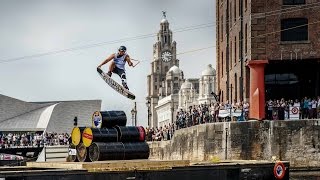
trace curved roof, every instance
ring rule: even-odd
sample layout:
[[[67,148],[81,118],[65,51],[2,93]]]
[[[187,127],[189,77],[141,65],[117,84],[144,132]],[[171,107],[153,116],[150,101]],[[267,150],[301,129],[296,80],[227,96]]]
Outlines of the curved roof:
[[[212,66],[213,65],[209,64],[206,69],[202,71],[202,76],[215,76],[216,75],[216,71],[215,70]]]
[[[20,116],[29,112],[34,111],[43,107],[45,107],[49,105],[51,105],[54,103],[32,103],[23,101],[10,97],[0,94],[0,122],[3,120]]]
[[[73,120],[76,115],[78,118],[78,126],[91,126],[91,117],[94,111],[99,111],[101,108],[101,100],[86,100],[72,101],[50,102],[37,102],[26,102],[9,97],[1,95],[0,98],[0,107],[5,104],[7,106],[1,114],[0,112],[0,129],[3,131],[24,131],[28,130],[42,131],[46,129],[47,132],[70,133],[73,127]],[[6,103],[2,104],[5,99]]]
[[[181,86],[181,89],[191,89],[192,87],[192,83],[190,81],[186,80]]]
[[[161,23],[168,23],[168,20],[164,18],[161,20]]]
[[[180,74],[181,72],[181,71],[178,67],[174,65],[174,66],[171,67],[168,71],[168,73],[173,72],[173,74]]]

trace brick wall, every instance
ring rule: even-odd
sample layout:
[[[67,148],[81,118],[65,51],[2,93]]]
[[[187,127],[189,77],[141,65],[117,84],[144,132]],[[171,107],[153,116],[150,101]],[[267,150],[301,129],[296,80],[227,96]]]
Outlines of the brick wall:
[[[240,100],[240,79],[237,80],[237,87],[235,87],[235,77],[239,78],[241,69],[243,70],[243,98],[248,100],[249,96],[248,92],[250,88],[249,79],[249,70],[245,67],[248,60],[302,60],[307,61],[320,58],[320,35],[319,26],[320,26],[319,2],[314,0],[306,0],[306,4],[294,6],[290,5],[284,5],[282,0],[230,0],[219,0],[216,5],[217,11],[217,24],[216,28],[217,32],[217,64],[216,68],[218,73],[217,76],[218,82],[217,92],[221,90],[224,102],[228,99],[233,101],[237,95],[237,100]],[[289,18],[307,18],[309,23],[308,30],[308,41],[286,42],[281,42],[281,20]],[[239,7],[239,2],[243,2],[243,15],[242,19],[240,18]],[[239,55],[241,53],[243,54],[243,62],[241,66]],[[241,25],[242,22],[242,28],[243,42],[240,41]],[[240,52],[239,43],[243,43],[243,51]],[[229,59],[229,64],[227,68],[227,56]],[[247,1],[247,6],[244,5]],[[315,2],[319,4],[314,5]],[[233,10],[235,6],[236,11]],[[231,98],[232,91],[232,100]]]

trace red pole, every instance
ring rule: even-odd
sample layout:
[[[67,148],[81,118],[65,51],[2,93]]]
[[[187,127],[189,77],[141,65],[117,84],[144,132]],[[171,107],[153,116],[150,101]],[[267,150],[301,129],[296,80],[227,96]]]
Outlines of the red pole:
[[[250,70],[250,100],[249,117],[250,119],[254,119],[261,120],[265,118],[265,89],[264,72],[265,66],[268,62],[268,60],[250,60],[247,65],[249,66]]]

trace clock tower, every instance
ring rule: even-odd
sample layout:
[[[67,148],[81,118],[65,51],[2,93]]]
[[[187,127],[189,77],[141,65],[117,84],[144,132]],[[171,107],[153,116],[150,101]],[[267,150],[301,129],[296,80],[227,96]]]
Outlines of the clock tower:
[[[157,127],[158,124],[157,115],[154,107],[158,105],[159,98],[161,94],[160,90],[165,83],[166,78],[166,74],[171,67],[175,66],[179,67],[179,61],[176,57],[176,43],[172,37],[172,32],[169,28],[169,23],[166,17],[166,12],[163,12],[163,18],[160,23],[160,29],[157,35],[157,42],[153,46],[153,60],[151,63],[151,74],[147,76],[148,94],[146,100],[150,103],[148,109],[149,114],[148,117],[148,127]]]

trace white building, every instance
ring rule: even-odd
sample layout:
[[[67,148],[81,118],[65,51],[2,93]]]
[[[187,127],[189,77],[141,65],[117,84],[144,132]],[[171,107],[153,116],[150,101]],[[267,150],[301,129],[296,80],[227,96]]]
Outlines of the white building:
[[[172,66],[166,74],[165,80],[163,81],[161,86],[159,89],[159,93],[160,99],[170,95],[173,94],[178,94],[179,91],[181,86],[185,80],[184,79],[183,71],[181,71],[176,65]]]
[[[196,92],[195,86],[191,83],[189,79],[182,84],[182,85],[179,92],[179,109],[185,109],[190,106],[197,104],[198,94]]]
[[[214,68],[213,69],[211,64],[210,63],[207,67],[202,73],[201,77],[199,81],[199,87],[200,85],[199,92],[198,103],[201,104],[207,103],[208,104],[212,103],[216,101],[212,93],[216,93],[215,89],[216,89],[215,85],[216,81],[216,72]]]
[[[171,67],[167,73],[165,81],[163,81],[162,86],[159,90],[160,99],[159,100],[157,106],[155,106],[158,122],[157,126],[160,127],[160,126],[169,125],[169,123],[175,123],[176,112],[180,109],[188,110],[189,106],[207,103],[208,104],[213,103],[216,101],[213,95],[214,92],[215,94],[216,72],[210,63],[206,69],[202,71],[200,79],[189,79],[185,80],[182,71],[176,66]]]
[[[164,125],[174,124],[176,114],[174,113],[177,111],[178,107],[178,103],[179,99],[177,94],[172,94],[168,96],[164,98],[163,98],[158,101],[158,105],[155,107],[156,109],[157,114],[158,118],[158,127],[164,127]]]
[[[157,125],[158,127],[163,126],[166,124],[169,125],[170,122],[172,124],[175,116],[174,112],[176,112],[178,108],[178,102],[179,100],[178,93],[182,84],[184,83],[184,78],[183,73],[178,67],[174,65],[169,70],[166,74],[166,77],[164,81],[162,81],[162,85],[159,89],[159,98],[157,106],[155,106],[155,111],[156,109],[158,123]]]

